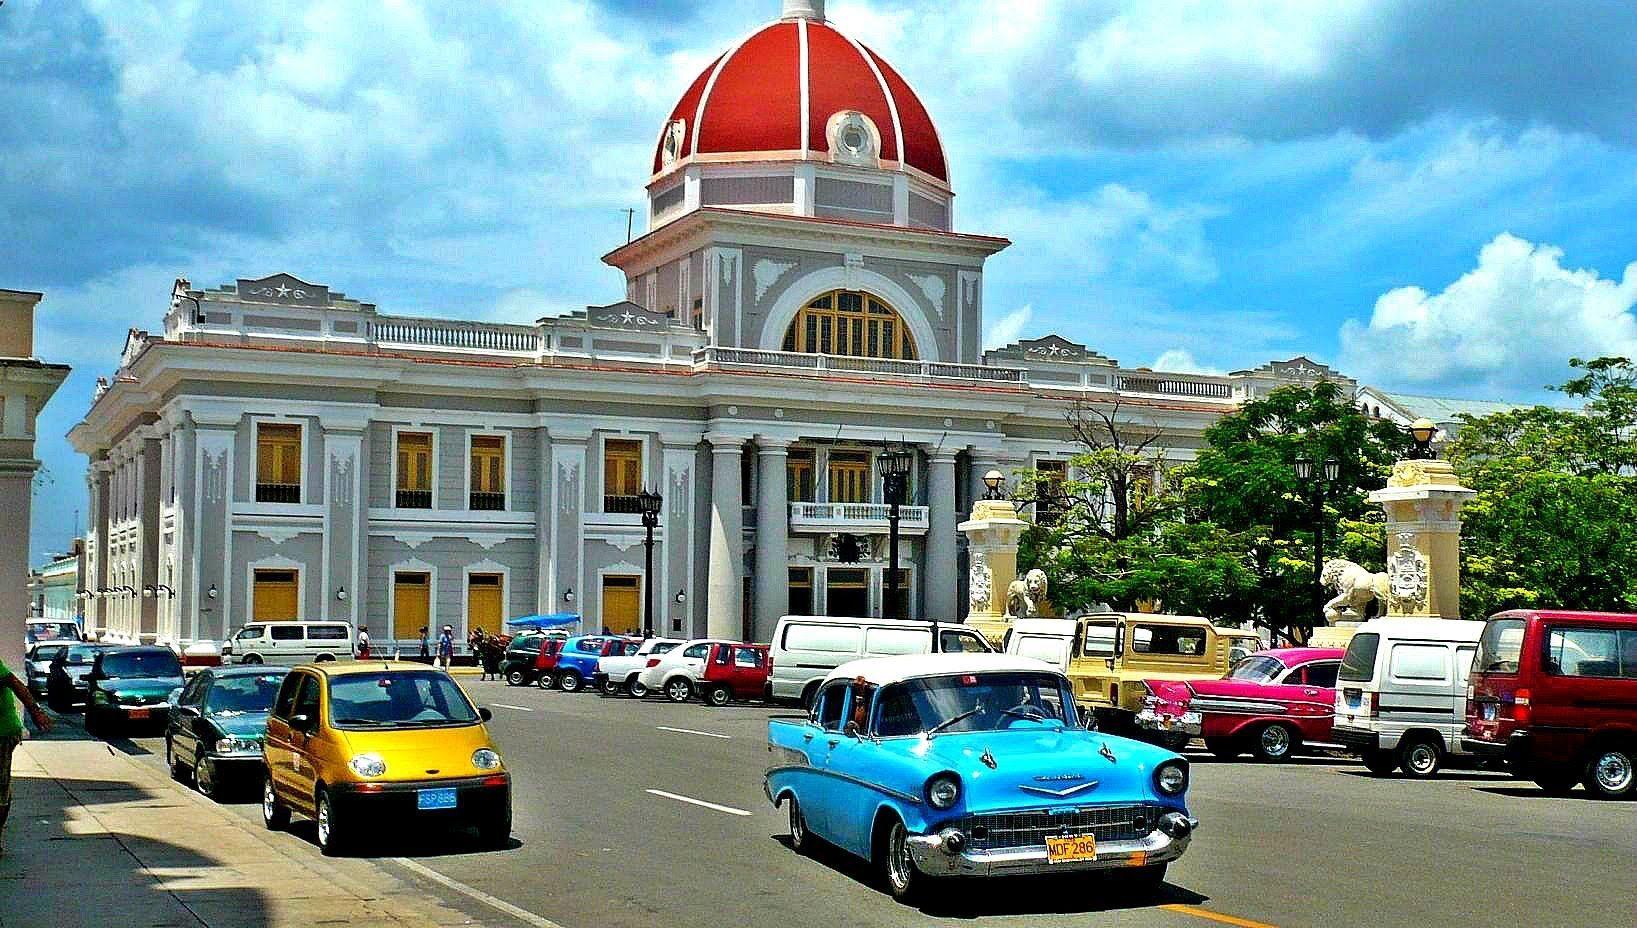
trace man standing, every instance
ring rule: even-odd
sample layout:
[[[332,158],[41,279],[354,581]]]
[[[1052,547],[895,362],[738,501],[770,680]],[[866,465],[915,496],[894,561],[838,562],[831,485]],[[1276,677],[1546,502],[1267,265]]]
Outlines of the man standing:
[[[11,777],[13,754],[22,739],[23,723],[17,708],[17,699],[27,708],[30,719],[40,732],[49,732],[53,722],[36,703],[25,682],[18,677],[0,660],[0,855],[3,855],[3,830],[9,814],[12,797]]]
[[[419,657],[424,661],[431,662],[431,655],[428,631],[427,627],[423,626],[419,628]]]
[[[368,660],[370,657],[370,638],[366,626],[360,624],[357,639],[357,659],[362,660]]]
[[[445,625],[438,639],[437,650],[437,665],[447,671],[451,666],[453,651],[453,630],[451,625]]]

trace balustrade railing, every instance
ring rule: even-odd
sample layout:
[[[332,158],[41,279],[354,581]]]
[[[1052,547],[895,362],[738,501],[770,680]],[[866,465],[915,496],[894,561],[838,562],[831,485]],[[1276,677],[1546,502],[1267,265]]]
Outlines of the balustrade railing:
[[[1220,381],[1138,375],[1121,375],[1118,379],[1118,389],[1127,392],[1212,399],[1230,399],[1232,395],[1231,384]]]
[[[858,523],[878,523],[884,527],[888,521],[891,507],[884,503],[832,503],[796,502],[790,504],[792,521],[809,522]],[[899,507],[901,525],[921,525],[928,521],[928,507],[904,505]]]
[[[822,372],[873,373],[934,379],[979,380],[988,382],[1021,384],[1027,381],[1024,369],[982,365],[790,352],[720,346],[707,346],[692,353],[695,367],[713,364],[770,367]]]
[[[533,354],[540,350],[540,332],[532,328],[478,323],[463,323],[403,318],[382,318],[368,322],[367,336],[376,343],[466,350]]]

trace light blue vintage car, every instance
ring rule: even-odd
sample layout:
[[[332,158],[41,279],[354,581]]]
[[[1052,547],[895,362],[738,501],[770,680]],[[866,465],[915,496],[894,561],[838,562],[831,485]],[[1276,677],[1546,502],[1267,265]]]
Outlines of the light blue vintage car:
[[[994,876],[1123,868],[1146,889],[1160,886],[1168,864],[1185,852],[1197,823],[1185,805],[1190,769],[1184,758],[1155,746],[1083,729],[1078,722],[1069,681],[1044,661],[1002,654],[929,654],[861,660],[842,665],[826,676],[807,719],[772,719],[768,747],[774,758],[763,787],[771,801],[788,809],[791,845],[803,852],[818,838],[874,863],[892,895],[908,901],[940,877]]]

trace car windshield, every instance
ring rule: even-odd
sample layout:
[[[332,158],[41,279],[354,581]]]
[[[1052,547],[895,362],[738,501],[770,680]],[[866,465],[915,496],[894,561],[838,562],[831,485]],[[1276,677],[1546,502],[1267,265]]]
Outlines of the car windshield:
[[[47,645],[36,645],[31,659],[35,661],[49,661],[56,656],[56,654],[66,648],[67,644],[49,644]]]
[[[71,646],[63,658],[63,663],[71,665],[86,665],[91,663],[96,653],[103,649],[93,646]]]
[[[330,711],[333,724],[340,729],[410,728],[473,724],[479,720],[478,713],[457,685],[444,673],[437,671],[383,671],[378,673],[354,674],[332,678],[329,682]]]
[[[284,673],[265,673],[261,674],[219,677],[212,683],[207,699],[207,711],[220,715],[230,715],[268,712],[284,678]]]
[[[27,626],[26,637],[28,642],[60,640],[75,640],[79,637],[77,624],[69,622],[62,623],[32,623]]]
[[[1480,640],[1474,667],[1477,672],[1504,673],[1518,673],[1526,622],[1520,619],[1498,619],[1488,622]]]
[[[1225,678],[1258,683],[1269,683],[1278,677],[1285,669],[1285,665],[1275,658],[1264,656],[1253,656],[1245,659],[1231,670]]]
[[[147,651],[115,651],[104,654],[101,672],[111,678],[149,678],[181,676],[182,671],[177,656],[166,650]]]
[[[917,679],[889,685],[881,691],[876,731],[881,737],[1071,726],[1076,725],[1072,697],[1061,676],[1038,672],[992,672]]]

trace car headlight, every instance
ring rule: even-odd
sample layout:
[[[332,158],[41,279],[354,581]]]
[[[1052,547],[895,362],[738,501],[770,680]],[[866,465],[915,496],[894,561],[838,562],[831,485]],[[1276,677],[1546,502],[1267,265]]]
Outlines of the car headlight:
[[[1160,793],[1167,795],[1177,795],[1186,790],[1189,777],[1187,768],[1184,764],[1173,761],[1161,765],[1156,771],[1154,777],[1155,784]]]
[[[501,765],[501,758],[497,752],[489,748],[480,748],[473,753],[471,760],[473,767],[482,770],[491,770],[498,769]]]
[[[951,808],[959,798],[960,792],[959,780],[952,774],[939,774],[928,780],[926,787],[926,793],[928,801],[933,808],[942,810]]]
[[[365,777],[380,777],[386,772],[385,760],[376,754],[362,754],[353,757],[349,763],[350,768],[359,775]]]
[[[214,747],[216,753],[225,755],[246,754],[260,754],[262,749],[261,743],[255,740],[226,737],[216,741]]]

